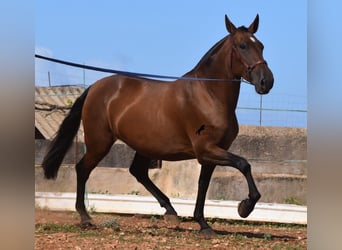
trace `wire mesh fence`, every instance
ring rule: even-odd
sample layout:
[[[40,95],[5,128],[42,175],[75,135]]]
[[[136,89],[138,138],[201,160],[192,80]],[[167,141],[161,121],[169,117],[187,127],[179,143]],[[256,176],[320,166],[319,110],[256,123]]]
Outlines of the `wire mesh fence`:
[[[240,124],[245,125],[273,126],[288,127],[298,127],[307,128],[307,112],[306,97],[304,96],[270,92],[270,94],[261,96],[261,95],[256,94],[253,87],[242,84],[239,99],[237,110],[237,117]],[[51,86],[78,85],[89,86],[98,80],[111,74],[70,67],[56,63],[39,60],[36,59],[35,82],[37,86]]]

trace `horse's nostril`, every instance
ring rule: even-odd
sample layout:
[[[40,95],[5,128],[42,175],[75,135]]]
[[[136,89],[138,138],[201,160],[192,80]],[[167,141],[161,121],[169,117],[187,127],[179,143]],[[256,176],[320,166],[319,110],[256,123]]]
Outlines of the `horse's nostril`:
[[[262,79],[260,83],[260,84],[263,88],[266,84],[266,80],[264,79]]]

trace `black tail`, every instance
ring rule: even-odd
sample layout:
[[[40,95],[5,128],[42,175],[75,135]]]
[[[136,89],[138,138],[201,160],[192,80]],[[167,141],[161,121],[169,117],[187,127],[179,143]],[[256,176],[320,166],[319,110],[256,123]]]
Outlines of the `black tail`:
[[[66,154],[72,143],[74,137],[75,137],[80,125],[82,109],[83,105],[88,93],[89,87],[82,94],[75,102],[70,111],[63,121],[58,131],[56,136],[51,143],[50,147],[48,152],[44,158],[42,165],[44,172],[45,178],[50,179],[55,179],[60,166]]]

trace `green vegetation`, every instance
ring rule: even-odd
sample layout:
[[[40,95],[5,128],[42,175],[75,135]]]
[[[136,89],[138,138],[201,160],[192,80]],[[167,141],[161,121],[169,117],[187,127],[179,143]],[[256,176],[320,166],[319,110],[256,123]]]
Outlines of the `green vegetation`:
[[[115,231],[120,231],[119,223],[118,223],[117,219],[111,219],[113,220],[109,220],[102,223],[101,226],[105,227],[106,228],[110,228],[114,230]]]
[[[65,232],[79,232],[82,230],[78,226],[70,224],[59,224],[51,223],[47,223],[45,224],[36,224],[35,228],[36,228],[37,233],[48,233]]]
[[[287,204],[302,205],[304,205],[302,201],[301,201],[297,198],[293,197],[290,197],[286,198],[284,202]]]
[[[136,190],[133,190],[127,194],[131,195],[139,195],[140,192]]]

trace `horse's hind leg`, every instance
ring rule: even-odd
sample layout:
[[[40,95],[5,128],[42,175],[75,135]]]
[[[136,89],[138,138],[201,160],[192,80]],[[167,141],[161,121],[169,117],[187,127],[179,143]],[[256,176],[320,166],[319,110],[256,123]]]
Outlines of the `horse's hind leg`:
[[[77,184],[77,188],[76,203],[75,207],[81,218],[81,225],[82,227],[86,227],[91,226],[91,218],[89,214],[87,213],[86,208],[84,203],[85,189],[85,184],[91,172],[95,167],[96,166],[89,167],[85,167],[84,161],[84,157],[76,164]]]
[[[171,204],[169,198],[162,192],[160,190],[151,180],[148,175],[148,168],[150,164],[151,160],[142,156],[138,153],[136,153],[133,161],[131,165],[129,170],[130,172],[137,180],[139,182],[157,199],[161,207],[163,207],[167,210],[165,214],[167,219],[173,222],[178,224],[179,223],[176,211],[175,210]]]
[[[81,219],[81,227],[86,227],[93,226],[91,222],[92,219],[86,210],[85,203],[84,205],[85,187],[86,181],[87,181],[91,172],[108,152],[113,144],[113,140],[108,138],[112,138],[108,136],[106,140],[99,141],[97,140],[92,143],[87,143],[87,149],[86,153],[82,159],[78,162],[76,166],[77,180],[77,188],[76,205],[76,209],[80,215]]]

